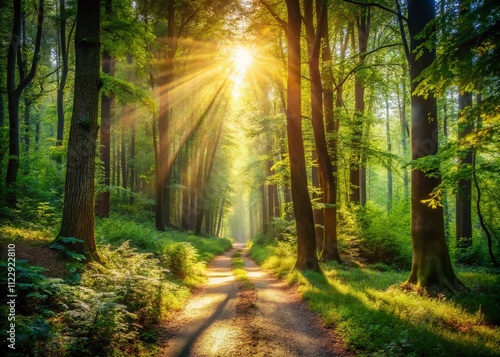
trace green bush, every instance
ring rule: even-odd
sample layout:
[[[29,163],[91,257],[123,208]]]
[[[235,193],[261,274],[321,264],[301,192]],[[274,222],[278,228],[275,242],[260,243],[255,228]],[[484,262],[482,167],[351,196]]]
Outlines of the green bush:
[[[88,355],[105,356],[114,354],[118,351],[125,351],[130,343],[135,340],[138,334],[135,322],[137,317],[128,311],[125,305],[118,303],[119,298],[115,292],[100,292],[84,286],[71,286],[67,285],[63,300],[67,307],[61,315],[65,325],[72,328],[66,328],[61,339],[67,354],[74,356]]]
[[[273,218],[269,223],[269,232],[268,234],[270,241],[279,240],[277,241],[288,242],[294,244],[296,243],[296,238],[295,221],[289,221],[285,219],[281,218]]]
[[[392,213],[388,215],[383,211],[375,206],[369,201],[366,206],[362,207],[358,205],[344,205],[339,210],[339,224],[338,228],[339,240],[339,249],[342,256],[348,256],[352,259],[359,260],[369,263],[381,263],[400,268],[410,266],[412,257],[411,248],[411,242],[410,219],[408,211],[403,205],[394,209]]]
[[[100,247],[100,253],[106,265],[91,264],[82,276],[82,285],[87,286],[97,291],[114,295],[116,303],[125,305],[128,311],[136,316],[138,323],[145,325],[157,323],[162,318],[169,307],[169,300],[168,295],[170,291],[175,291],[180,296],[187,296],[188,290],[169,281],[165,272],[158,259],[153,258],[151,254],[137,252],[126,242],[113,251],[109,246]]]
[[[162,255],[162,260],[167,268],[176,277],[180,279],[184,279],[188,277],[193,277],[202,273],[203,264],[199,260],[198,252],[193,246],[192,244],[185,242],[177,242],[165,246]]]

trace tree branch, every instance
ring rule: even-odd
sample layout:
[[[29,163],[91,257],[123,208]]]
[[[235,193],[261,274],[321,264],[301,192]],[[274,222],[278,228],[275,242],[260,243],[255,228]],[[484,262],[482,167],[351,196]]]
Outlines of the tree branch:
[[[472,168],[473,178],[477,192],[477,196],[476,207],[481,226],[487,237],[488,247],[489,254],[492,262],[495,267],[498,267],[498,263],[495,258],[492,247],[492,238],[484,220],[480,206],[481,195],[481,191],[478,182],[476,172],[476,149],[473,149],[472,156]]]
[[[26,86],[32,81],[35,75],[38,62],[40,57],[40,53],[42,34],[42,28],[44,17],[44,0],[40,0],[39,3],[38,17],[37,30],[35,45],[32,62],[29,74],[22,81],[18,86],[17,91],[18,89],[19,93],[23,91]]]
[[[287,22],[280,18],[267,2],[266,0],[259,0],[262,5],[267,9],[272,16],[278,23],[282,29],[286,32],[287,30]]]
[[[404,24],[403,24],[401,12],[401,8],[400,4],[398,0],[394,0],[397,8],[398,16],[398,20],[401,36],[403,43],[406,58],[407,58],[408,63],[410,63],[410,51],[404,28]]]
[[[408,21],[407,17],[404,16],[400,13],[384,6],[380,4],[376,3],[368,3],[360,2],[353,0],[342,0],[345,2],[363,6],[377,7],[395,15],[400,19],[405,20],[403,21]]]

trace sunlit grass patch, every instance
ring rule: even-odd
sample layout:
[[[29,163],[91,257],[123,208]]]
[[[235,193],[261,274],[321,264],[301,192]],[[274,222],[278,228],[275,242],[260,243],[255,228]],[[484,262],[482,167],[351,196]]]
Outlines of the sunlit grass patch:
[[[184,232],[171,229],[164,232],[157,231],[151,223],[141,223],[115,216],[105,219],[101,219],[96,222],[96,233],[99,243],[106,244],[120,244],[126,241],[130,241],[132,245],[142,251],[152,252],[158,254],[164,251],[165,247],[174,243],[189,242],[197,251],[199,261],[209,262],[216,256],[231,248],[232,244],[231,240],[226,238],[204,237],[195,236],[188,232]]]
[[[286,278],[287,282],[296,285],[300,293],[311,309],[320,314],[326,326],[333,327],[340,333],[347,345],[362,355],[399,356],[491,356],[500,355],[500,329],[498,325],[498,302],[500,298],[498,274],[468,270],[458,274],[471,289],[454,296],[433,296],[404,290],[400,287],[402,282],[406,280],[408,272],[387,271],[383,272],[368,267],[364,268],[340,265],[336,263],[322,263],[323,274],[309,271],[302,272],[294,270],[288,255],[281,253],[277,254],[277,247],[254,247],[252,251],[263,266]],[[477,301],[487,304],[484,309]]]
[[[232,261],[233,273],[236,279],[240,284],[243,290],[251,290],[255,289],[254,284],[249,280],[248,275],[244,267],[244,262],[241,256],[241,250],[239,250],[234,253],[232,257]]]
[[[0,226],[0,236],[3,240],[8,241],[17,241],[21,240],[30,241],[37,244],[42,245],[50,243],[54,238],[54,234],[51,230],[37,226],[9,226]]]

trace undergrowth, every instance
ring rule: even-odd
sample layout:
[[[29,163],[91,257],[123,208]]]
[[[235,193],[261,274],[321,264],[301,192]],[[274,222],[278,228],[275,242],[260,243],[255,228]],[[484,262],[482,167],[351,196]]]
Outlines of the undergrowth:
[[[176,310],[181,308],[190,295],[190,288],[204,281],[204,266],[211,258],[231,247],[231,241],[227,239],[197,237],[193,235],[173,230],[161,233],[148,224],[135,222],[118,216],[97,221],[98,248],[104,264],[91,263],[83,265],[70,250],[62,252],[63,262],[68,256],[73,258],[71,263],[67,263],[65,276],[48,278],[48,270],[35,265],[37,257],[33,261],[20,260],[16,261],[16,351],[11,356],[42,355],[87,356],[153,356],[158,354],[156,324],[166,320]],[[48,247],[56,234],[32,224],[18,224],[14,226],[6,224],[0,227],[0,233],[6,243],[14,243],[20,250],[27,246],[39,248],[38,254],[53,253]],[[4,287],[7,283],[7,264],[2,261],[0,281]],[[6,329],[2,328],[0,349],[7,351]],[[8,305],[2,300],[0,312],[3,317],[8,315]],[[42,258],[39,262],[51,268]]]
[[[500,277],[497,272],[479,268],[459,269],[457,274],[469,289],[453,296],[430,296],[425,294],[403,290],[400,285],[407,277],[410,272],[397,270],[386,267],[383,272],[376,266],[365,265],[361,267],[334,263],[321,263],[322,273],[293,271],[295,253],[291,253],[295,249],[282,244],[254,244],[250,250],[252,257],[265,268],[271,270],[289,283],[297,286],[300,293],[311,309],[319,313],[325,325],[336,328],[349,348],[361,355],[380,356],[500,356],[500,308],[497,303],[500,299]]]

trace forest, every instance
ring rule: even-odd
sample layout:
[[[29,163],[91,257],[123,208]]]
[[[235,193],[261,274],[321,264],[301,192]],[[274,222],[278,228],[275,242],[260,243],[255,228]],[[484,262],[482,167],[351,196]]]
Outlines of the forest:
[[[30,0],[0,0],[0,181],[1,349],[4,356],[430,356],[500,356],[500,7],[497,0]]]

